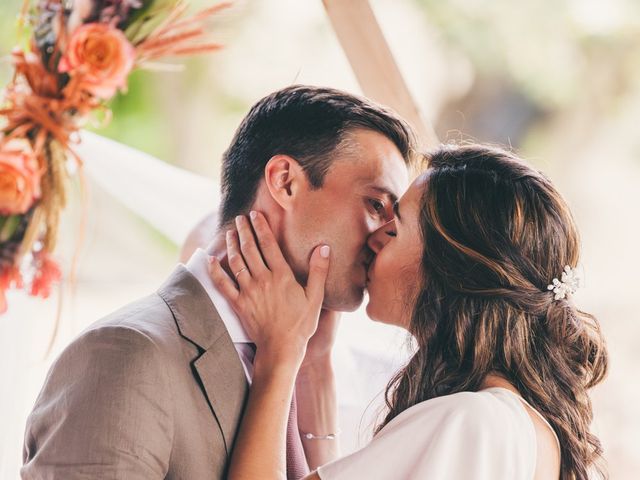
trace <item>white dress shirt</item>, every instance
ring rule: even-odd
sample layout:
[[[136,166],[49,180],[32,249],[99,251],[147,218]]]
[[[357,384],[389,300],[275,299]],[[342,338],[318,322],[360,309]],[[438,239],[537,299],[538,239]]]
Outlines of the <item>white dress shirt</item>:
[[[188,270],[201,284],[209,296],[228,332],[239,356],[249,383],[251,383],[253,368],[254,348],[253,350],[252,342],[239,319],[228,302],[215,286],[210,278],[208,256],[203,249],[199,248],[193,254],[185,266]]]

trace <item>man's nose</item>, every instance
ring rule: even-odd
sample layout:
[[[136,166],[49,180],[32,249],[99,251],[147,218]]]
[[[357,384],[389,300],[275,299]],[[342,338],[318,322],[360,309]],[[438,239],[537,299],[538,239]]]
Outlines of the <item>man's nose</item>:
[[[393,220],[386,223],[380,227],[369,236],[367,243],[370,249],[376,254],[380,251],[389,240],[390,238],[389,232],[391,231],[395,232],[395,226]]]

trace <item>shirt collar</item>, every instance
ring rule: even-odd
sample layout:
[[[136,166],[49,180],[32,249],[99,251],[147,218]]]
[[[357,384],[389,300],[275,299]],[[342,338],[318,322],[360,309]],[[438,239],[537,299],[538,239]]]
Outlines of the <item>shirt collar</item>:
[[[251,343],[251,340],[236,314],[229,303],[214,285],[210,277],[208,269],[209,262],[207,253],[199,247],[193,254],[185,266],[194,277],[200,282],[210,298],[220,317],[228,331],[233,343]]]

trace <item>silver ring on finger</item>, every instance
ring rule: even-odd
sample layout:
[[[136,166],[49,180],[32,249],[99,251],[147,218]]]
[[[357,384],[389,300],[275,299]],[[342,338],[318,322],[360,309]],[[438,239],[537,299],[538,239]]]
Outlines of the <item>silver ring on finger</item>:
[[[247,271],[247,267],[244,267],[239,270],[239,271],[234,274],[236,279],[238,279],[238,277],[242,272]]]

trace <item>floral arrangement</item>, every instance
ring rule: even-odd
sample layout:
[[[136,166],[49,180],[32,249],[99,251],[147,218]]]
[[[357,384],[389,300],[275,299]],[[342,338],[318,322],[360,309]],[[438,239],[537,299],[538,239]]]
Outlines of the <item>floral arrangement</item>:
[[[97,113],[110,113],[105,103],[119,91],[125,91],[128,77],[134,68],[152,65],[153,61],[164,57],[196,54],[214,51],[221,46],[203,40],[205,19],[229,5],[221,3],[186,18],[186,4],[181,0],[39,0],[33,9],[26,0],[22,17],[31,32],[27,48],[12,51],[14,76],[0,97],[0,314],[7,310],[6,291],[12,288],[25,290],[34,296],[49,297],[53,284],[61,280],[61,268],[53,258],[60,215],[65,206],[69,180],[82,164],[72,147],[78,140],[77,132]]]

